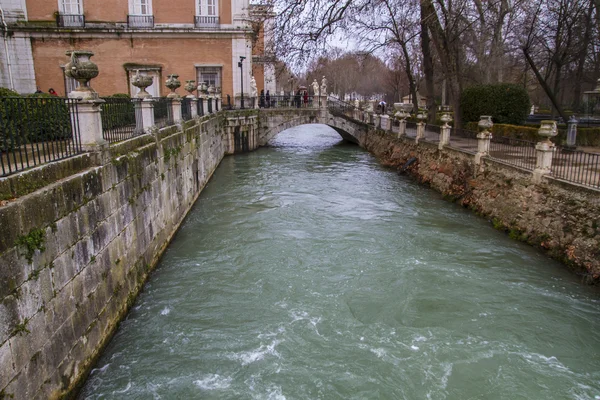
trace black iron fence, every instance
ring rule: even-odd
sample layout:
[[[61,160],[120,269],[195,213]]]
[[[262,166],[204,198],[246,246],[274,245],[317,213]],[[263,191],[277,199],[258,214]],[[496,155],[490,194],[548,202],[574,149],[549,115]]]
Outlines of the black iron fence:
[[[103,138],[109,142],[112,143],[128,139],[144,132],[136,127],[136,121],[135,106],[131,98],[110,97],[102,99],[106,102],[102,106],[102,111],[101,115],[103,132]]]
[[[203,99],[199,98],[197,102],[197,115],[200,116],[204,116],[204,103]]]
[[[596,188],[600,187],[600,154],[589,153],[557,147],[553,155],[551,170],[554,176],[558,178]]]
[[[156,127],[161,128],[166,126],[173,125],[173,119],[170,99],[165,97],[155,98],[154,107],[154,121]]]
[[[535,142],[528,141],[506,137],[498,136],[500,137],[493,136],[490,142],[489,156],[491,157],[519,167],[531,170],[535,168],[536,157]]]
[[[330,112],[344,115],[348,117],[353,118],[353,114],[356,109],[355,105],[351,103],[345,102],[341,100],[333,98],[330,98],[326,100],[327,102],[327,106]],[[318,101],[324,101],[323,99]]]
[[[450,134],[450,140],[449,147],[459,149],[471,153],[476,153],[478,144],[477,143],[477,136],[478,132],[470,130],[456,128],[452,126]]]
[[[182,117],[183,120],[186,121],[192,119],[192,100],[186,97],[183,97],[181,101]]]
[[[415,122],[413,122],[407,121],[406,126],[406,136],[412,137],[416,137],[417,131],[417,126]]]
[[[208,114],[212,114],[213,112],[213,100],[212,98],[208,98],[208,104],[207,106],[208,110]]]
[[[436,125],[434,125],[426,124],[425,126],[424,139],[428,141],[435,142],[439,142],[440,138],[441,131],[441,127]]]
[[[6,97],[0,99],[0,176],[6,176],[37,165],[70,157],[81,152],[81,146],[79,128],[77,121],[77,101],[73,99],[39,97],[19,98]]]

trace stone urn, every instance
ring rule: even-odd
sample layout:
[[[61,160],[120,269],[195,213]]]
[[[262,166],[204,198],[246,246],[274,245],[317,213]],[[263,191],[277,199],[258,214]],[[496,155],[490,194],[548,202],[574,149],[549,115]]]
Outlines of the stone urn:
[[[215,87],[215,94],[220,95],[222,92],[222,90],[220,86],[216,86],[218,87]]]
[[[213,85],[209,85],[207,90],[208,94],[212,96],[213,94],[214,96],[215,91],[215,87]]]
[[[543,120],[542,119],[540,128],[538,130],[538,135],[542,137],[547,142],[548,142],[550,138],[556,136],[558,132],[557,129],[557,125],[556,121],[550,120]]]
[[[184,89],[189,93],[188,97],[195,97],[193,93],[196,89],[197,87],[195,83],[195,80],[186,80],[186,85],[185,83]]]
[[[166,87],[170,89],[171,91],[172,92],[167,95],[168,98],[176,98],[180,96],[176,93],[176,89],[180,87],[181,83],[178,79],[179,75],[177,74],[170,74],[169,76],[168,74],[168,78],[166,81]]]
[[[77,50],[68,50],[65,55],[70,56],[70,62],[65,65],[65,75],[76,80],[80,83],[80,86],[70,93],[68,97],[74,97],[84,99],[98,99],[98,94],[89,85],[89,81],[99,75],[99,71],[98,66],[89,59],[95,54],[91,51]]]
[[[449,123],[452,122],[452,118],[448,113],[444,113],[441,117],[441,121],[444,122],[444,127],[449,127]]]
[[[491,116],[480,116],[480,121],[478,122],[478,126],[481,130],[482,133],[489,132],[493,125],[492,118]]]
[[[198,85],[198,89],[202,94],[206,94],[208,89],[206,82],[203,82]]]
[[[132,85],[133,85],[141,90],[136,96],[136,98],[146,99],[147,98],[152,98],[152,95],[147,92],[145,89],[153,84],[153,76],[148,76],[140,75],[138,69],[135,76],[132,79]]]
[[[423,123],[427,118],[427,113],[422,111],[418,111],[420,112],[416,115],[416,119],[420,122],[418,123]]]

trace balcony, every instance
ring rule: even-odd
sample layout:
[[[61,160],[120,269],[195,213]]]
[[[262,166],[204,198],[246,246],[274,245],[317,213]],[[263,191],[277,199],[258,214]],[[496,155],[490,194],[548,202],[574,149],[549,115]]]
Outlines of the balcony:
[[[154,15],[128,15],[127,19],[128,27],[131,28],[154,28]]]
[[[195,16],[195,27],[198,28],[215,28],[219,26],[219,17],[217,16]]]
[[[85,16],[81,14],[58,14],[56,17],[56,22],[58,27],[67,27],[71,28],[76,27],[85,27]]]

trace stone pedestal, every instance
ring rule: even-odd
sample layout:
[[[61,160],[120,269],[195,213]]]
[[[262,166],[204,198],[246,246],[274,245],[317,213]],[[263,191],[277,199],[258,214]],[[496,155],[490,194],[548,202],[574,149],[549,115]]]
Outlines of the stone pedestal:
[[[173,122],[176,124],[181,122],[182,120],[181,99],[180,97],[171,97],[171,106]]]
[[[222,110],[222,98],[220,94],[216,94],[218,95],[215,95],[215,112]]]
[[[449,125],[443,125],[440,130],[440,139],[438,147],[441,151],[444,147],[445,146],[449,145],[451,128]]]
[[[190,107],[191,117],[194,118],[198,116],[198,110],[197,106],[198,100],[195,96],[188,96],[189,100],[190,98]]]
[[[106,101],[99,99],[93,100],[83,100],[76,103],[69,103],[72,126],[79,128],[80,141],[83,151],[98,151],[108,143],[103,137],[103,132],[101,116],[101,106]]]
[[[416,125],[416,133],[415,142],[417,143],[422,139],[424,139],[425,135],[425,123],[423,122],[418,122]]]
[[[327,107],[327,96],[320,96],[320,108],[326,109]]]
[[[374,124],[376,128],[381,128],[381,120],[380,115],[376,114],[374,114]]]
[[[479,164],[482,157],[489,155],[490,144],[492,136],[491,132],[487,131],[480,132],[477,136],[478,149],[475,158],[475,164]]]
[[[154,104],[155,100],[151,98],[144,99],[140,99],[135,102],[136,130],[140,131],[147,132],[155,125],[154,118]]]
[[[400,138],[406,135],[406,127],[407,123],[406,119],[400,119],[399,122],[399,129],[397,137]]]
[[[548,140],[540,142],[536,143],[536,166],[533,172],[533,179],[534,183],[540,183],[543,176],[551,174],[552,159],[555,148],[554,144]]]
[[[201,95],[199,101],[202,101],[202,106],[203,116],[208,114],[208,95]]]
[[[381,129],[385,130],[383,131],[388,131],[391,129],[390,118],[388,115],[382,115],[380,125],[381,123]]]

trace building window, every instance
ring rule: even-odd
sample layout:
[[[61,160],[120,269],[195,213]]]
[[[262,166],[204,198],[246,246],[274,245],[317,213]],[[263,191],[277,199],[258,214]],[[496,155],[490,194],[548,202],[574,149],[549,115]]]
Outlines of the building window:
[[[130,0],[130,14],[133,15],[152,15],[152,0]]]
[[[212,85],[216,88],[221,88],[221,67],[197,67],[197,80],[198,84],[204,83],[208,86]]]
[[[153,76],[153,81],[152,85],[146,88],[146,92],[152,95],[152,97],[160,97],[160,68],[154,67],[142,67],[138,69],[128,69],[129,93],[131,97],[135,97],[139,93],[140,89],[135,86],[133,86],[132,81],[138,70],[140,75],[145,76]]]
[[[59,9],[60,11],[57,16],[57,25],[61,27],[82,27],[85,25],[85,21],[83,13],[82,0],[59,0]]]
[[[219,25],[218,6],[218,0],[196,0],[196,12],[195,23],[196,27],[213,27]]]
[[[129,5],[128,26],[131,28],[150,28],[154,27],[154,17],[152,14],[152,0],[129,0]]]

